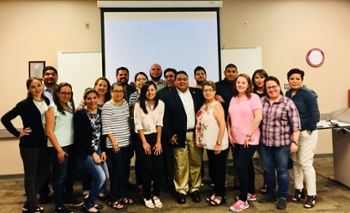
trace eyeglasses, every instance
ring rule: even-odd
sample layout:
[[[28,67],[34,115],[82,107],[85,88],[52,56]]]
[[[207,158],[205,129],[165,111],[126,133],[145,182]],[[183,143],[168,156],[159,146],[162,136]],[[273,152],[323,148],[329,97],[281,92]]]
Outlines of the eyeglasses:
[[[136,81],[146,81],[148,79],[144,78],[137,78]]]
[[[114,92],[112,93],[119,94],[123,94],[125,92],[122,90],[116,90],[111,92]]]
[[[266,86],[266,90],[273,90],[277,88],[279,86],[277,85],[273,85],[275,86],[267,87]]]
[[[67,96],[69,96],[73,94],[70,92],[60,92],[60,95]]]
[[[207,89],[202,91],[204,92],[202,93],[210,93],[215,91],[211,89]]]

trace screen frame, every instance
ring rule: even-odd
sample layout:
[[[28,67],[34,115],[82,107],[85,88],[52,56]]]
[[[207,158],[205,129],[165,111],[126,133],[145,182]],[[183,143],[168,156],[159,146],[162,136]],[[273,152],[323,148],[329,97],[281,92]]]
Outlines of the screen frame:
[[[216,12],[217,27],[218,57],[218,76],[219,82],[221,78],[222,80],[221,71],[221,54],[220,33],[220,12],[219,8],[209,7],[207,8],[100,8],[101,31],[101,39],[102,61],[102,75],[106,77],[106,72],[105,51],[105,27],[104,25],[105,21],[104,17],[104,13],[109,12]]]

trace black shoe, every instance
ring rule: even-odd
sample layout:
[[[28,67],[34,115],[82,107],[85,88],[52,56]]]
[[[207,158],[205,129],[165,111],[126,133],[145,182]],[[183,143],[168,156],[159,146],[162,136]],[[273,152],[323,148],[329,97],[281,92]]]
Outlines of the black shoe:
[[[49,197],[47,196],[40,196],[38,200],[38,203],[41,204],[47,204],[49,201]]]
[[[276,198],[277,197],[272,195],[266,194],[259,200],[259,203],[264,203],[273,202],[277,200]]]
[[[73,211],[68,209],[64,206],[60,207],[59,207],[55,209],[55,213],[73,213]]]
[[[304,205],[304,208],[313,208],[316,203],[316,196],[307,196],[307,199]]]
[[[183,204],[186,203],[186,195],[179,192],[177,194],[177,201],[179,204]]]
[[[199,191],[198,190],[193,192],[192,191],[191,195],[193,202],[201,202],[201,197]]]
[[[83,201],[80,201],[74,198],[74,197],[70,197],[72,198],[64,199],[64,204],[68,206],[79,206],[83,205]]]
[[[301,189],[296,189],[295,192],[294,196],[292,197],[292,201],[296,202],[299,201],[301,200],[299,199],[305,198],[305,190],[303,189],[299,190]]]
[[[279,198],[277,205],[276,204],[277,209],[283,210],[286,209],[287,205],[287,202],[285,198]]]

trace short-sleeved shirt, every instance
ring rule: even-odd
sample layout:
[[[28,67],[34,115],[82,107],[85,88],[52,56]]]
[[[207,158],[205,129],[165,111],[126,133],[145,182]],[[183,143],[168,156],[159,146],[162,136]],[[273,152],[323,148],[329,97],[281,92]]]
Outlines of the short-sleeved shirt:
[[[286,96],[282,96],[280,100],[276,101],[272,104],[270,104],[270,100],[268,96],[266,96],[261,99],[263,108],[263,117],[261,125],[262,142],[265,146],[274,147],[278,147],[285,146],[290,144],[292,140],[292,133],[301,129],[300,119],[298,111],[293,101]]]
[[[60,112],[57,110],[57,106],[53,103],[50,104],[49,108],[53,106],[55,120],[54,133],[60,146],[63,147],[70,145],[72,145],[74,141],[74,123],[73,118],[74,120],[73,114],[73,110],[72,106],[70,102],[68,102],[68,109],[70,110],[64,111],[65,115]],[[53,146],[48,138],[48,141],[47,146],[49,147],[53,147]]]
[[[229,106],[228,113],[230,117],[231,125],[230,133],[233,138],[233,143],[244,144],[246,139],[246,135],[248,134],[255,117],[254,112],[255,110],[262,109],[261,101],[258,95],[252,93],[250,98],[244,96],[238,103],[237,97],[232,97],[231,101]],[[248,144],[254,145],[258,145],[260,137],[260,131],[258,127],[251,135],[251,140]]]
[[[128,103],[124,102],[120,105],[116,105],[110,101],[107,101],[103,107],[102,114],[102,134],[105,135],[112,133],[120,148],[130,145],[131,141],[130,134],[131,136],[130,127],[130,116],[129,107]],[[110,140],[107,136],[106,143],[106,148],[113,148]]]

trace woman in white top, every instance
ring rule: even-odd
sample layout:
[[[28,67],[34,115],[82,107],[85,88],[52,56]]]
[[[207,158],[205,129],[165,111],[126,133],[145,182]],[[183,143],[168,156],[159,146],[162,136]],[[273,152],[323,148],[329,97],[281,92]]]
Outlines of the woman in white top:
[[[160,194],[163,170],[163,158],[161,142],[161,137],[163,122],[164,109],[165,105],[159,98],[157,95],[156,85],[151,81],[147,81],[142,87],[139,101],[135,104],[134,113],[134,117],[135,131],[138,135],[135,140],[136,160],[138,165],[142,165],[141,168],[142,183],[143,189],[143,196],[146,207],[151,208],[158,207],[156,208],[161,208],[162,204],[159,198]],[[153,192],[151,192],[151,183],[153,179]]]
[[[226,126],[224,109],[220,103],[214,99],[216,91],[216,86],[214,82],[210,81],[205,81],[202,85],[202,89],[205,102],[196,115],[196,142],[198,147],[205,148],[207,149],[209,164],[209,170],[213,172],[214,177],[211,177],[214,184],[214,193],[205,200],[212,206],[217,206],[226,202],[225,186],[226,172],[226,159],[228,148],[228,136]]]
[[[53,101],[55,102],[50,105],[46,114],[46,132],[48,139],[47,145],[52,159],[53,172],[54,178],[53,186],[54,190],[55,212],[59,213],[62,212],[72,212],[71,210],[67,209],[64,205],[62,197],[63,195],[63,184],[66,177],[67,170],[68,166],[68,156],[73,149],[74,135],[74,124],[73,119],[74,105],[72,88],[70,84],[65,82],[61,82],[57,87],[57,88],[53,94]]]

